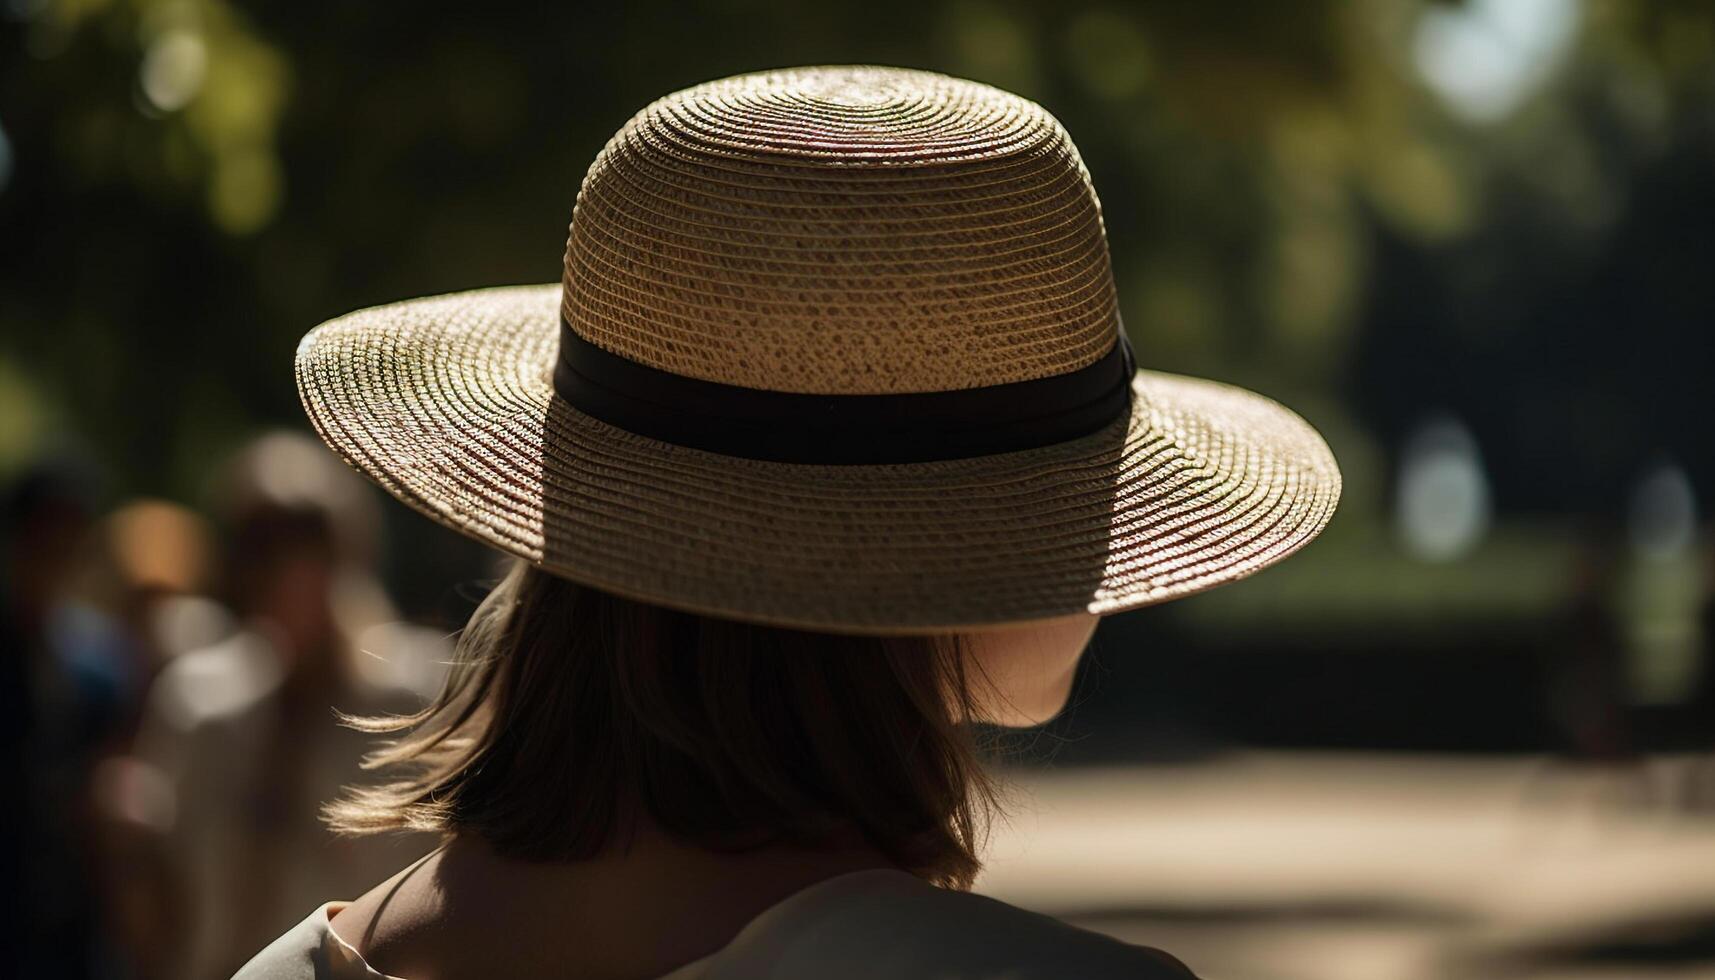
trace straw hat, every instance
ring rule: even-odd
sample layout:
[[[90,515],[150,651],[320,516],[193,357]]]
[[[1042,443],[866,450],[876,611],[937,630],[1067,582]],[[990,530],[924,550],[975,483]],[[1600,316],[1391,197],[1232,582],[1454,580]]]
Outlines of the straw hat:
[[[1109,613],[1196,592],[1260,570],[1309,542],[1335,510],[1341,477],[1326,444],[1304,420],[1264,397],[1217,383],[1136,370],[1120,320],[1098,199],[1068,134],[1041,106],[991,87],[925,72],[869,67],[815,67],[746,75],[704,84],[655,101],[620,129],[591,165],[574,207],[562,284],[480,290],[373,307],[325,323],[303,338],[296,373],[306,411],[327,444],[393,494],[435,520],[568,579],[674,608],[778,625],[847,632],[928,632],[1090,612]]]

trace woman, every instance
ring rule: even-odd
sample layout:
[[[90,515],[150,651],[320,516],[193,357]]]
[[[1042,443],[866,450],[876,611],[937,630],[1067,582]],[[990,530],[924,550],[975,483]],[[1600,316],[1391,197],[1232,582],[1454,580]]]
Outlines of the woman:
[[[318,432],[356,467],[427,515],[523,560],[472,617],[444,694],[421,715],[370,727],[408,732],[373,760],[391,781],[351,793],[327,814],[341,831],[435,830],[446,846],[350,904],[325,906],[259,956],[240,977],[573,978],[1186,977],[1175,960],[969,894],[995,790],[979,765],[972,723],[1034,724],[1056,713],[1098,616],[1198,591],[1246,575],[1298,549],[1328,521],[1340,478],[1324,442],[1296,415],[1248,391],[1136,370],[1119,320],[1098,201],[1068,136],[1041,107],[991,88],[927,73],[877,68],[809,68],[724,79],[665,97],[632,119],[598,155],[577,197],[561,286],[486,290],[362,310],[312,331],[298,351],[299,388]]]

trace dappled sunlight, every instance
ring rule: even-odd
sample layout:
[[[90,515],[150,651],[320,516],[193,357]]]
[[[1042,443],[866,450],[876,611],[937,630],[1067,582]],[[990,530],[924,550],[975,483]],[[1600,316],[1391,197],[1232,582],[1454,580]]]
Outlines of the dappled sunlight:
[[[572,567],[670,582],[710,564],[709,593],[772,609],[773,591],[876,567],[915,601],[977,562],[937,551],[949,530],[928,521],[909,547],[869,523],[890,512],[1019,509],[983,540],[1013,549],[973,604],[1025,593],[1024,567],[1086,570],[1073,603],[1113,600],[1112,582],[1186,582],[1202,548],[1241,558],[1312,526],[1306,484],[1340,507],[1318,540],[1250,580],[1103,620],[1081,662],[1017,665],[1055,695],[1009,722],[1051,715],[1074,669],[1066,710],[1037,728],[989,734],[1019,792],[980,887],[1002,898],[1180,955],[1204,976],[1229,980],[1649,980],[1715,976],[1715,543],[1707,345],[1715,303],[1715,5],[1683,0],[1237,0],[1223,4],[914,0],[403,9],[204,0],[0,0],[0,666],[31,782],[41,853],[65,891],[40,891],[100,980],[214,980],[321,901],[356,897],[425,840],[371,849],[331,837],[316,817],[376,743],[339,720],[418,710],[442,688],[459,630],[498,574],[497,556],[412,512],[452,513],[502,545],[551,546]],[[651,471],[634,434],[582,413],[578,454],[544,452],[544,429],[573,411],[533,359],[580,310],[608,303],[634,346],[672,338],[664,363],[724,363],[747,386],[786,391],[777,326],[789,309],[829,365],[856,365],[870,393],[933,394],[979,326],[1028,324],[993,362],[995,378],[1029,375],[1064,318],[1054,299],[1106,296],[1085,340],[1109,350],[1115,318],[1151,383],[1129,389],[1161,430],[1018,482],[963,459],[920,486],[883,467],[843,492],[846,463],[761,493],[756,459],[719,478]],[[997,110],[989,157],[948,160],[942,197],[912,168],[982,128],[961,115],[908,165],[889,157],[873,183],[831,180],[781,153],[783,117],[630,127],[624,166],[579,179],[641,105],[709,79],[789,64],[916,67],[998,86],[1040,104],[1043,139],[1018,153],[1019,109]],[[329,360],[299,361],[305,331],[353,309],[378,323],[403,298],[531,283],[516,352],[463,364],[476,321],[437,312],[433,344],[382,332]],[[1339,466],[1214,439],[1166,403],[1185,375],[1260,393],[1250,410],[1319,433]],[[1177,482],[1144,507],[1100,508],[1104,532],[1164,557],[1161,575],[1061,531],[1119,473]],[[841,118],[841,135],[885,157],[890,130],[940,118],[922,104],[868,104]],[[745,563],[768,544],[792,547],[793,571],[768,580]],[[914,373],[865,360],[886,336],[915,344]],[[561,485],[571,502],[550,510],[508,474]],[[564,263],[575,198],[581,210],[577,270]],[[412,490],[452,486],[464,493],[451,508]],[[695,491],[709,506],[691,518],[668,506]],[[462,417],[443,406],[456,387],[480,410]],[[390,500],[315,435],[405,500]],[[996,219],[1014,197],[1035,224]],[[811,116],[862,86],[809,99]],[[986,285],[968,276],[997,251]]]
[[[1337,980],[1586,976],[1585,967],[1554,966],[1566,944],[1610,942],[1629,931],[1642,943],[1676,922],[1701,921],[1708,930],[1715,892],[1715,766],[1695,757],[1665,758],[1623,769],[1587,768],[1536,757],[1463,758],[1262,753],[1237,755],[1196,767],[1104,768],[1028,776],[1019,809],[1029,811],[1003,827],[979,890],[1141,942],[1173,948],[1200,974],[1242,980]],[[1634,965],[1634,978],[1679,975]],[[1686,793],[1702,801],[1701,809],[1678,808]]]

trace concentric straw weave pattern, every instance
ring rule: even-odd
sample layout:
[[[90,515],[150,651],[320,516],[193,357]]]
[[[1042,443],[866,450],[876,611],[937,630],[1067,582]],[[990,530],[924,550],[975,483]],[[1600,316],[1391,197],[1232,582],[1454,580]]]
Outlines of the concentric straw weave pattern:
[[[798,627],[881,633],[930,631],[1137,606],[1205,589],[1272,564],[1313,538],[1332,514],[1340,477],[1321,437],[1293,414],[1261,396],[1213,383],[1140,371],[1134,411],[1105,431],[1068,443],[1008,454],[907,466],[807,466],[733,458],[645,439],[582,415],[554,397],[548,378],[556,347],[559,288],[544,285],[463,293],[359,311],[317,328],[299,349],[299,379],[306,406],[325,440],[396,496],[439,521],[574,580],[679,608]]]
[[[622,357],[677,374],[765,390],[854,394],[942,391],[1001,384],[1065,373],[1093,362],[1111,347],[1116,329],[1116,301],[1098,200],[1069,136],[1041,106],[990,87],[924,72],[862,67],[800,69],[723,79],[669,96],[642,110],[606,145],[588,172],[576,203],[565,263],[565,316],[579,335]]]

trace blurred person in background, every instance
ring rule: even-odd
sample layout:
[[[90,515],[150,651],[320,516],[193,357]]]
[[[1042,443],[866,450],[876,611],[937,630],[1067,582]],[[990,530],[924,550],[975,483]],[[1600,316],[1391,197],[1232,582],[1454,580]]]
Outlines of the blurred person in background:
[[[26,951],[27,975],[163,976],[140,951],[138,921],[156,922],[174,909],[172,885],[152,833],[168,804],[153,771],[126,764],[147,687],[170,655],[231,628],[216,605],[196,594],[206,585],[209,535],[202,517],[166,501],[136,500],[96,521],[95,481],[87,469],[70,460],[48,459],[29,469],[7,493],[4,607],[0,614],[0,648],[6,667],[7,772],[16,773],[22,806],[8,811],[6,883],[9,909],[19,910],[7,927],[47,938],[3,945]]]
[[[130,815],[134,838],[146,841],[150,827],[160,833],[173,886],[186,905],[177,919],[187,934],[163,936],[161,923],[141,922],[126,931],[147,946],[136,959],[171,966],[170,975],[188,978],[227,977],[259,943],[295,919],[314,896],[359,887],[427,846],[415,839],[334,841],[317,821],[318,806],[358,775],[363,738],[338,723],[337,711],[367,714],[414,709],[436,680],[439,637],[396,624],[396,614],[374,577],[377,514],[371,492],[323,448],[301,435],[275,434],[260,438],[238,455],[225,474],[217,510],[226,537],[220,582],[236,626],[227,638],[169,659],[151,690],[137,746],[138,767],[116,770],[107,784],[114,814]],[[149,902],[121,902],[123,909],[147,912]]]
[[[89,883],[89,825],[85,788],[102,730],[104,707],[96,687],[79,675],[77,651],[68,651],[62,613],[66,593],[95,518],[98,492],[96,476],[80,459],[46,456],[25,469],[6,490],[0,502],[0,728],[0,777],[7,780],[6,804],[0,807],[0,946],[19,976],[96,976],[96,899]]]
[[[144,498],[124,503],[100,519],[72,578],[63,618],[76,641],[67,645],[103,708],[100,738],[109,752],[127,751],[136,734],[145,695],[159,670],[178,653],[214,642],[231,632],[234,624],[221,606],[206,595],[213,558],[213,534],[205,517],[169,501]]]
[[[206,594],[213,560],[213,534],[205,517],[164,499],[138,499],[119,506],[99,522],[72,586],[68,609],[83,642],[74,645],[81,671],[102,694],[103,713],[96,761],[85,791],[93,810],[89,846],[91,885],[98,899],[103,974],[142,980],[174,976],[167,949],[154,937],[183,930],[184,898],[161,841],[174,811],[171,790],[157,770],[131,757],[146,694],[163,666],[180,653],[217,641],[235,629],[229,614]]]

